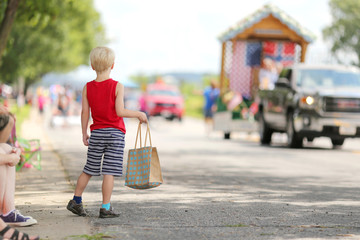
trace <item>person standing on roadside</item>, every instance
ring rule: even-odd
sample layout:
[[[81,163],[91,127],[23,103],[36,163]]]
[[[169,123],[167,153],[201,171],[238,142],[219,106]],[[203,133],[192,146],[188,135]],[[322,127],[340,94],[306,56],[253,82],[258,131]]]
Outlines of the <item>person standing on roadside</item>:
[[[123,155],[125,144],[125,135],[126,131],[123,118],[137,118],[142,123],[146,123],[147,119],[146,114],[142,112],[129,110],[124,108],[124,86],[120,83],[110,78],[110,73],[114,66],[115,54],[110,48],[104,47],[95,47],[90,54],[90,59],[91,65],[97,76],[95,80],[89,82],[84,86],[82,94],[82,110],[81,114],[82,138],[84,145],[88,147],[86,164],[78,179],[73,198],[67,205],[67,209],[73,213],[80,216],[86,216],[87,214],[83,207],[82,200],[82,195],[88,183],[92,176],[103,176],[102,191],[102,203],[99,214],[99,218],[111,218],[120,216],[115,213],[110,203],[112,193],[114,184],[114,177],[118,177],[122,176],[123,164]],[[94,123],[90,126],[91,136],[88,135],[88,127],[90,112]]]
[[[215,80],[212,80],[209,86],[204,90],[203,94],[205,103],[204,102],[204,106],[205,127],[207,134],[209,134],[213,127],[213,115],[216,110],[216,101],[220,94],[220,91]]]

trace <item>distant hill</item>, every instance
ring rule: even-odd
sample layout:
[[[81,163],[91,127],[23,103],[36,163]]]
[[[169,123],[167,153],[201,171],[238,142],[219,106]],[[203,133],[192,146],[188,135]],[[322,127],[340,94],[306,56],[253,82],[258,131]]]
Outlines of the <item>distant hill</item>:
[[[204,76],[209,75],[215,75],[212,73],[203,73],[185,72],[168,72],[170,73],[165,73],[161,75],[164,77],[171,77],[176,79],[177,81],[182,82],[195,83],[202,84]]]
[[[200,73],[182,72],[168,72],[170,73],[161,74],[164,76],[171,76],[181,81],[192,82],[201,82],[203,78],[204,74],[205,73]]]
[[[82,66],[74,71],[67,73],[51,73],[47,74],[43,77],[41,82],[38,83],[38,85],[49,86],[53,84],[66,85],[72,86],[72,88],[81,90],[86,83],[88,81],[96,77],[95,73],[87,66]],[[169,73],[158,74],[161,75],[165,82],[176,84],[187,83],[192,83],[202,85],[204,76],[209,75],[215,75],[211,73],[184,72],[167,72]],[[131,81],[127,79],[121,79],[122,83],[129,87],[134,87],[135,84]]]
[[[80,66],[79,68],[71,72],[67,73],[51,73],[47,74],[43,77],[41,81],[38,85],[46,86],[48,87],[54,84],[65,86],[65,85],[70,86],[74,89],[77,90],[81,90],[87,82],[92,80],[96,78],[96,73],[87,66]],[[120,79],[120,82],[126,87],[135,88],[139,86],[128,79]]]

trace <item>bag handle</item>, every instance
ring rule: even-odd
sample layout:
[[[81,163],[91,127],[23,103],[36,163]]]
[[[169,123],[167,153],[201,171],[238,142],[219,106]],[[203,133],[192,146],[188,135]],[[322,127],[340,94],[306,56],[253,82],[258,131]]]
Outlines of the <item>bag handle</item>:
[[[151,137],[149,123],[147,123],[147,128],[145,137],[145,141],[144,146],[146,146],[147,138],[148,134],[149,136],[150,147],[152,147]]]
[[[137,131],[135,145],[134,149],[136,149],[138,138],[139,134],[140,136],[140,148],[142,148],[141,135],[141,124],[140,121],[138,127]]]
[[[135,144],[135,148],[133,149],[136,149],[137,143],[139,137],[140,135],[140,148],[142,148],[143,147],[142,143],[141,130],[141,123],[139,122],[136,138]],[[147,123],[147,126],[145,138],[144,147],[145,147],[146,146],[148,135],[149,137],[150,147],[152,147],[152,144],[150,130],[149,123]]]

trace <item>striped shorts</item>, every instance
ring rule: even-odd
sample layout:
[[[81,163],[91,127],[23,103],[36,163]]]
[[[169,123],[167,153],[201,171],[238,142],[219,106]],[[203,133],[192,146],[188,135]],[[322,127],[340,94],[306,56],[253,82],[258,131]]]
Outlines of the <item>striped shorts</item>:
[[[123,166],[123,158],[125,143],[125,134],[121,131],[117,129],[113,128],[105,128],[103,129],[96,129],[91,132],[87,154],[87,161],[83,171],[85,173],[93,176],[108,175],[112,175],[117,177],[122,176]]]

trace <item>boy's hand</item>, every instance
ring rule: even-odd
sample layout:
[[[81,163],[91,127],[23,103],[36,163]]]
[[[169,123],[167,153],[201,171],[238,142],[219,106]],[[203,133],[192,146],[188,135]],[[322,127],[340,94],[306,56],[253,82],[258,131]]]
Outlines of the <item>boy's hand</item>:
[[[89,145],[88,141],[89,139],[89,135],[87,134],[85,135],[83,135],[83,142],[85,146],[88,146]]]
[[[147,117],[145,113],[143,112],[139,112],[138,121],[139,119],[140,123],[147,123]]]

